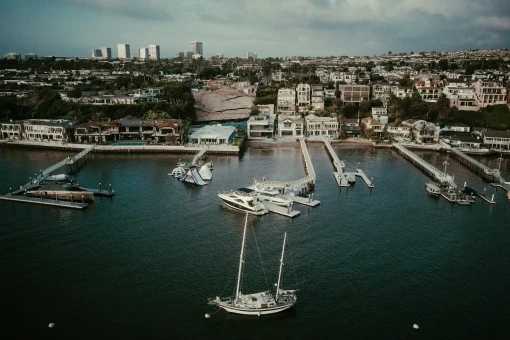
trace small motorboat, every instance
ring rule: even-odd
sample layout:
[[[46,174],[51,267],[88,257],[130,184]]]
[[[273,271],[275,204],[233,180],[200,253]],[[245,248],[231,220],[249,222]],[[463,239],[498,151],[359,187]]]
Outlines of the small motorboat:
[[[435,197],[439,197],[440,193],[441,195],[441,190],[439,186],[437,184],[433,183],[426,183],[426,190],[428,194]]]

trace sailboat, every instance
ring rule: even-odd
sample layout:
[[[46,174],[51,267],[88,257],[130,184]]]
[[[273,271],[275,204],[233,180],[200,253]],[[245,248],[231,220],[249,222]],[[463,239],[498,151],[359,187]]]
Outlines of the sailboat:
[[[284,290],[280,288],[286,240],[286,233],[285,233],[279,269],[278,282],[276,285],[276,292],[273,294],[270,290],[262,292],[249,294],[243,294],[241,291],[241,280],[243,272],[244,255],[248,217],[247,212],[244,228],[237,281],[235,296],[231,297],[217,297],[209,300],[208,304],[216,306],[225,310],[228,312],[237,314],[259,316],[277,313],[292,308],[297,302],[296,290]]]

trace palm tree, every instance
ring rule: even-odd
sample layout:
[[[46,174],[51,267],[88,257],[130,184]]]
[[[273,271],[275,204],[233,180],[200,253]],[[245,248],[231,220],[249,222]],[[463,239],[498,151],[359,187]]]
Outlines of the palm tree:
[[[159,112],[156,112],[152,110],[150,110],[146,112],[142,118],[144,120],[148,120],[153,122],[153,137],[156,138],[156,132],[157,120],[163,119],[167,119],[169,118],[169,114],[168,113],[163,111]]]
[[[92,121],[98,123],[99,131],[99,142],[101,145],[102,141],[102,137],[101,132],[102,128],[100,123],[103,117],[104,116],[102,112],[99,111],[99,112],[94,113],[92,117]]]

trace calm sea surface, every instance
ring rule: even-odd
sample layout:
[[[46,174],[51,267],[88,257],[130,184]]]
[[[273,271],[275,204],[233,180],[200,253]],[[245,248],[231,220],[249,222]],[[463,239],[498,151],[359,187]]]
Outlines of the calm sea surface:
[[[294,219],[272,214],[251,218],[247,241],[247,256],[243,287],[245,293],[265,290],[277,280],[278,263],[284,231],[288,233],[289,246],[285,262],[284,288],[299,288],[297,308],[289,313],[260,319],[233,316],[207,305],[207,298],[234,292],[244,215],[223,208],[216,193],[251,184],[254,177],[281,180],[296,179],[304,175],[299,149],[248,150],[243,157],[209,157],[214,163],[214,177],[209,186],[197,187],[184,184],[167,175],[178,161],[178,156],[93,155],[77,175],[78,182],[85,187],[112,184],[118,195],[111,199],[96,198],[96,203],[86,210],[78,211],[0,201],[0,289],[2,338],[47,339],[210,338],[297,338],[450,339],[508,339],[510,335],[510,206],[503,191],[496,191],[454,160],[449,160],[448,172],[455,175],[456,182],[496,194],[496,204],[492,206],[480,200],[468,208],[427,196],[425,188],[428,177],[394,151],[366,148],[351,149],[335,148],[341,158],[346,161],[348,172],[359,164],[376,186],[371,192],[359,178],[354,187],[339,189],[333,177],[331,163],[323,146],[313,145],[309,148],[317,175],[316,196],[322,203],[315,209],[294,205],[302,214]],[[64,153],[2,148],[0,152],[0,188],[2,195],[26,182],[31,175],[68,156]],[[419,151],[422,157],[442,169],[445,154]],[[504,177],[510,177],[510,159],[506,158],[501,166]],[[480,158],[483,163],[498,167],[495,158]],[[412,328],[414,323],[420,324],[419,331]]]

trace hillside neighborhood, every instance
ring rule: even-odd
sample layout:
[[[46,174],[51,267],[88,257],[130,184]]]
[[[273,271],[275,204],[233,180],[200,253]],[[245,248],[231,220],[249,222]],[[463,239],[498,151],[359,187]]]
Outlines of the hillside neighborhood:
[[[17,53],[6,54],[0,62],[0,105],[1,139],[13,141],[17,140],[107,144],[122,141],[140,141],[146,143],[171,145],[193,143],[230,144],[241,138],[274,142],[305,137],[310,139],[351,140],[365,139],[378,143],[393,140],[417,144],[448,143],[453,146],[475,149],[510,150],[510,53],[506,50],[477,50],[457,52],[401,53],[370,57],[331,57],[327,58],[297,57],[257,59],[257,55],[252,53],[246,58],[225,58],[219,54],[208,59],[196,54],[179,54],[176,58],[149,60],[133,58],[112,59],[107,52],[106,57],[78,58],[39,57],[28,53],[23,60]],[[206,129],[208,138],[198,138]]]

